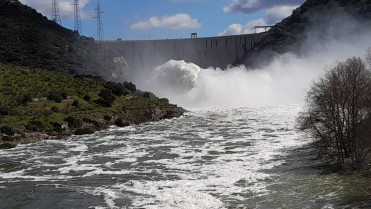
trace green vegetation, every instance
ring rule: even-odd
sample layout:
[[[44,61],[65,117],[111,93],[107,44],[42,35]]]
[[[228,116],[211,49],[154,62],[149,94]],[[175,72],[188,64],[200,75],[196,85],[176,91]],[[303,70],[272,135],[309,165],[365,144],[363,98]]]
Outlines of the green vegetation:
[[[176,109],[176,106],[169,104],[167,99],[160,99],[149,93],[137,90],[134,84],[126,82],[123,84],[110,81],[105,81],[98,77],[77,75],[75,76],[38,69],[32,69],[24,67],[18,67],[6,65],[0,65],[0,144],[10,143],[15,145],[22,139],[27,138],[29,133],[42,133],[51,136],[60,136],[72,134],[85,134],[100,130],[110,125],[116,124],[120,126],[124,126],[159,119],[152,116],[155,109],[160,109],[166,112],[169,109]],[[4,145],[1,147],[7,147],[10,145]],[[181,114],[183,110],[179,108]]]
[[[53,136],[58,137],[73,134],[89,134],[113,124],[123,126],[171,117],[180,116],[184,110],[168,103],[168,99],[159,99],[152,94],[140,92],[132,82],[116,83],[108,80],[113,77],[117,80],[123,80],[123,69],[117,67],[114,60],[118,54],[115,50],[104,47],[92,38],[84,37],[49,20],[31,8],[22,4],[17,0],[1,0],[0,5],[0,143],[0,148],[11,148],[20,143],[32,142]]]
[[[307,108],[300,116],[299,121],[302,128],[309,130],[312,135],[318,139],[316,146],[320,152],[330,154],[343,167],[350,165],[355,168],[360,168],[366,164],[369,159],[371,152],[371,69],[367,69],[366,64],[359,58],[353,58],[339,63],[327,71],[323,78],[313,84],[307,96]],[[366,61],[371,60],[371,54],[368,54]]]
[[[73,74],[88,74],[97,75],[106,79],[111,79],[111,72],[115,70],[114,57],[119,56],[117,52],[112,49],[104,48],[92,38],[81,36],[77,33],[63,27],[48,19],[40,14],[35,10],[22,4],[17,0],[0,0],[0,63],[11,64],[18,66],[23,66]],[[123,79],[121,77],[116,79]]]

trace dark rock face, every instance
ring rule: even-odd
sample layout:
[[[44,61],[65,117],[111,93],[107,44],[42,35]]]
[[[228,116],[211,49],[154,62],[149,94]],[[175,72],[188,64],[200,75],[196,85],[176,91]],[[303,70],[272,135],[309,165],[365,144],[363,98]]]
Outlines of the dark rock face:
[[[308,31],[316,31],[319,36],[326,36],[329,28],[334,28],[342,26],[342,23],[337,22],[334,20],[344,19],[344,17],[365,25],[369,25],[371,21],[371,1],[367,0],[309,0],[293,11],[292,15],[286,18],[279,23],[278,23],[270,30],[268,35],[258,44],[256,52],[252,57],[257,57],[261,55],[268,57],[277,53],[279,54],[287,52],[291,52],[300,53],[300,48],[307,37]],[[340,27],[339,32],[342,32]],[[251,57],[249,61],[253,60]]]

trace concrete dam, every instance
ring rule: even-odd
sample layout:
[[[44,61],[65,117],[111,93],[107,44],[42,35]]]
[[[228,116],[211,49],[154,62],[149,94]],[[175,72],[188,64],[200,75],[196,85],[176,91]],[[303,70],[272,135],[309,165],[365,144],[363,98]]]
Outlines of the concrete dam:
[[[183,60],[194,63],[203,68],[211,67],[219,67],[223,69],[228,65],[233,64],[231,65],[243,64],[243,60],[248,54],[268,33],[258,33],[256,34],[248,34],[244,35],[228,36],[201,38],[179,39],[157,40],[146,40],[128,41],[124,40],[106,41],[101,42],[103,45],[114,49],[123,56],[126,61],[130,71],[140,71],[154,68],[156,66],[163,64],[171,59],[176,60]]]

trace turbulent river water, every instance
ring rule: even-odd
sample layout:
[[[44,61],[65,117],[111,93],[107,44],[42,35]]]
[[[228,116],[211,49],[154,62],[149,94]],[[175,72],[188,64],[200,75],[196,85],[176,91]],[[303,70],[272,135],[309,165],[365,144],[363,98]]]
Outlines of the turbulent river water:
[[[28,145],[20,145],[13,149],[0,151],[0,208],[149,208],[340,208],[371,208],[371,199],[366,191],[371,179],[362,175],[349,177],[330,173],[324,174],[323,169],[316,161],[309,144],[311,140],[297,129],[295,121],[301,106],[291,105],[282,107],[239,108],[196,110],[178,118],[123,128],[115,128],[85,136],[72,136],[62,140],[50,140]]]

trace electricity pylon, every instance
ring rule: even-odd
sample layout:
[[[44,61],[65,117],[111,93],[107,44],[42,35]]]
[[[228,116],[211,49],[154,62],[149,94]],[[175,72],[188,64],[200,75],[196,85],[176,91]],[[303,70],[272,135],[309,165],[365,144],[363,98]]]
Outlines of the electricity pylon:
[[[52,0],[52,20],[60,25],[61,25],[61,19],[59,13],[59,11],[58,0]]]
[[[79,6],[79,2],[78,0],[74,0],[74,4],[73,2],[74,8],[74,31],[78,32],[81,36],[82,34],[82,27],[80,13]]]
[[[98,4],[96,9],[93,9],[97,11],[97,14],[95,18],[97,19],[97,40],[103,40],[104,36],[103,25],[102,20],[102,16],[100,15],[104,12],[101,11],[99,0],[98,3]]]

